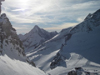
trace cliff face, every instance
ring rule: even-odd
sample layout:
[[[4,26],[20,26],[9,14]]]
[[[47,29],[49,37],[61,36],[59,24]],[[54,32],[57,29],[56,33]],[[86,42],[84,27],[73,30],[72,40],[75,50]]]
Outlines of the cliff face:
[[[14,54],[16,55],[13,57],[21,56],[22,59],[26,59],[25,52],[24,54],[24,49],[22,44],[16,33],[16,31],[12,26],[9,20],[6,15],[7,14],[2,14],[0,17],[0,51],[4,54],[8,54],[10,56],[11,56],[10,53],[10,52],[7,51],[13,51],[13,53],[11,52],[11,54],[15,55]]]

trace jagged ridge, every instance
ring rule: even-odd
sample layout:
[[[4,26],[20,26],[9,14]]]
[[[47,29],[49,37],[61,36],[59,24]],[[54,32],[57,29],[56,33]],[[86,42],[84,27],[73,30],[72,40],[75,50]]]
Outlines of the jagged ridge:
[[[33,29],[28,33],[24,35],[21,35],[20,33],[19,37],[23,43],[23,44],[25,48],[25,50],[29,51],[37,47],[44,42],[49,39],[50,39],[57,34],[56,30],[55,32],[49,32],[41,28],[39,28],[36,24]]]

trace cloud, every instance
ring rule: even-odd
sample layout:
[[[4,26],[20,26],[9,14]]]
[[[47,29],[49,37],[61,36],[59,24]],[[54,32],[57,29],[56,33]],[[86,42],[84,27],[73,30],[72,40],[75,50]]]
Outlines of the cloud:
[[[83,20],[83,18],[77,18],[78,23],[79,22],[82,22]]]
[[[11,10],[14,11],[25,11],[25,9],[14,9],[16,10]]]
[[[29,28],[27,29],[33,28],[34,25],[30,25],[30,24],[34,23],[32,24],[37,24],[41,27],[43,27],[47,29],[48,28],[50,30],[56,29],[54,30],[60,30],[62,28],[69,26],[68,22],[69,23],[71,23],[70,25],[73,24],[74,23],[78,23],[83,21],[86,15],[87,17],[88,13],[92,13],[98,9],[100,8],[100,0],[7,0],[3,3],[2,8],[2,13],[6,13],[8,17],[10,20],[11,22],[12,20],[12,25],[16,26],[15,22],[16,23],[18,24],[27,23],[27,25],[29,25]],[[66,26],[63,27],[63,24],[66,24]],[[57,26],[58,28],[58,29],[54,27]],[[21,31],[18,33],[22,33]]]
[[[22,33],[23,34],[24,34],[30,31],[30,27],[31,29],[32,27],[28,25],[17,25],[17,24],[13,27],[16,29],[18,34]]]
[[[72,27],[78,24],[79,23],[65,23],[59,26],[57,26],[45,28],[44,29],[51,31],[59,30],[57,31],[59,31],[65,28]]]

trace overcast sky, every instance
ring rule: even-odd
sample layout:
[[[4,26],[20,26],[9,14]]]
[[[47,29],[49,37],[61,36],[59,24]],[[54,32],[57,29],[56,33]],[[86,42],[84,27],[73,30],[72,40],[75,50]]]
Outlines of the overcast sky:
[[[34,25],[38,25],[40,27],[45,29],[49,31],[60,31],[61,29],[76,25],[82,21],[83,21],[86,16],[90,13],[92,13],[99,9],[100,9],[100,0],[4,0],[6,1],[2,3],[2,13],[6,13],[14,28],[16,29],[18,34],[21,33],[26,33],[30,31],[34,26]]]

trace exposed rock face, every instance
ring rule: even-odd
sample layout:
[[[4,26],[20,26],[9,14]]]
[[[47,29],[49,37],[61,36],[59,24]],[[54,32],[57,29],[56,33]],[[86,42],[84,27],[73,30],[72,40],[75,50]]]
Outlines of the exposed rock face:
[[[6,46],[9,46],[9,49],[12,50],[14,49],[17,50],[19,55],[25,56],[24,51],[24,49],[21,42],[16,33],[16,31],[12,26],[9,20],[6,16],[6,14],[2,14],[0,18],[0,38],[1,42],[0,40],[1,49],[4,51]],[[13,46],[10,46],[11,45]]]
[[[86,71],[81,67],[76,67],[78,68],[74,68],[76,69],[69,72],[68,71],[68,75],[98,75],[100,74],[93,72],[95,73]]]
[[[29,62],[28,63],[33,65],[34,67],[35,65],[32,60],[31,62],[26,56],[23,45],[18,36],[15,29],[13,28],[10,22],[5,13],[1,15],[0,18],[0,53],[3,54],[7,54],[9,57],[17,59],[23,61],[21,60],[25,61]]]

